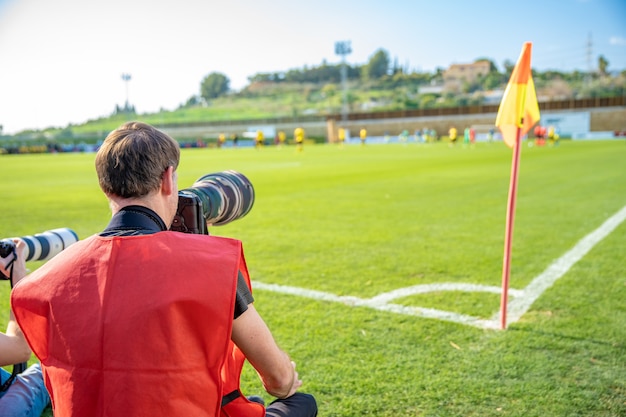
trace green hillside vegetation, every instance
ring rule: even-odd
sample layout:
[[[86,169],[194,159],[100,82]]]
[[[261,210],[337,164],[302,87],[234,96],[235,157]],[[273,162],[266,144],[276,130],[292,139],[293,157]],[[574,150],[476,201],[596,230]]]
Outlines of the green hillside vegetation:
[[[490,73],[464,83],[455,91],[431,93],[432,87],[443,86],[445,69],[439,67],[433,73],[414,71],[398,65],[397,60],[392,63],[387,51],[379,48],[364,65],[346,65],[346,90],[345,98],[341,65],[324,62],[320,65],[272,73],[259,73],[249,77],[249,84],[237,92],[229,88],[230,81],[226,75],[214,72],[207,75],[200,83],[197,95],[191,97],[176,109],[151,113],[137,114],[132,104],[125,108],[116,107],[112,114],[91,120],[81,125],[70,125],[63,128],[52,128],[41,131],[25,131],[15,136],[27,135],[69,140],[94,136],[100,137],[127,120],[138,119],[156,125],[183,124],[276,118],[297,118],[305,116],[324,116],[341,113],[344,101],[350,112],[406,110],[445,107],[458,107],[485,104],[487,92],[504,89],[514,66],[514,62],[505,61],[501,69],[489,58],[480,58],[476,60],[490,62]],[[626,70],[610,73],[608,61],[600,55],[596,70],[590,73],[579,72],[532,71],[539,100],[621,96],[626,94]]]

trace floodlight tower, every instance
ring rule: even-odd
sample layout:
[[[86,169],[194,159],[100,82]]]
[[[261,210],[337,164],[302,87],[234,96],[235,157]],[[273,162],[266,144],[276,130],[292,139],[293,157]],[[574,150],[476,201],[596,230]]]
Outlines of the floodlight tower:
[[[351,45],[351,41],[340,41],[335,43],[335,54],[341,56],[342,61],[341,64],[341,77],[343,90],[342,105],[342,120],[345,122],[347,119],[348,111],[347,94],[348,90],[347,85],[347,75],[346,56],[352,52]]]
[[[585,76],[585,83],[588,87],[591,82],[592,74],[593,70],[592,61],[592,34],[591,31],[588,35],[588,39],[586,45],[586,51],[587,69],[587,73]]]
[[[125,104],[124,111],[127,112],[130,110],[129,99],[128,87],[129,81],[132,79],[131,74],[127,73],[121,73],[121,78],[125,83],[126,96],[126,100]]]

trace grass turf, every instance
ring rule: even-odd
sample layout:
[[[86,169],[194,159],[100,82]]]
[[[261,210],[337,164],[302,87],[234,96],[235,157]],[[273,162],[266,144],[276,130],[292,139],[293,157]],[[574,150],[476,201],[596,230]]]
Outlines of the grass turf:
[[[303,390],[316,395],[323,416],[577,416],[614,416],[626,414],[626,305],[626,269],[623,264],[623,243],[626,236],[626,225],[622,224],[540,297],[522,319],[502,332],[257,290],[256,304],[280,343],[293,357],[305,382]],[[311,146],[298,154],[293,148],[183,149],[178,186],[183,189],[205,173],[233,168],[245,174],[255,186],[256,202],[248,216],[210,232],[242,239],[253,280],[365,298],[406,286],[447,282],[500,286],[506,205],[512,152],[499,143],[450,148],[443,144],[411,145]],[[510,287],[522,289],[551,263],[626,204],[626,148],[622,141],[563,142],[559,147],[522,148]],[[3,156],[0,161],[7,175],[2,183],[0,236],[20,236],[58,227],[71,227],[83,238],[104,228],[110,216],[106,200],[99,191],[91,154]],[[499,309],[499,295],[452,291],[406,297],[397,302],[488,318]],[[247,366],[242,380],[245,393],[254,394],[263,391],[253,371]],[[6,323],[9,283],[0,288],[1,322]]]

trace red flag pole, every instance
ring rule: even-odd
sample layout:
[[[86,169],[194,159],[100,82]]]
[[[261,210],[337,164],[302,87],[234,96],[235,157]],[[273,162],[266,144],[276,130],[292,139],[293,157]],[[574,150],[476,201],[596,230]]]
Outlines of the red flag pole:
[[[521,150],[521,128],[517,127],[516,140],[512,160],[511,174],[507,210],[505,238],[502,278],[502,287],[500,313],[501,323],[501,330],[506,328],[508,294],[510,272],[510,266],[512,242],[513,229],[517,190],[519,166]]]

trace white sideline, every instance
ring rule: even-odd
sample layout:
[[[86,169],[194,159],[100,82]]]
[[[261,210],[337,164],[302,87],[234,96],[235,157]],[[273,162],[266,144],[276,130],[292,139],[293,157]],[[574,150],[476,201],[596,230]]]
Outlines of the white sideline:
[[[257,289],[309,298],[317,300],[336,302],[352,306],[366,307],[383,311],[449,321],[486,329],[500,329],[500,312],[495,313],[491,319],[483,319],[467,315],[434,309],[402,305],[391,303],[392,300],[416,294],[422,294],[438,291],[453,291],[501,293],[500,287],[466,283],[442,283],[418,285],[396,289],[368,299],[351,296],[340,296],[330,293],[302,288],[252,281],[252,287]],[[579,241],[574,247],[552,263],[546,270],[536,277],[523,290],[509,289],[510,300],[507,305],[507,323],[510,324],[518,321],[538,298],[596,245],[606,237],[626,219],[626,205],[622,209],[605,221],[602,225]]]

